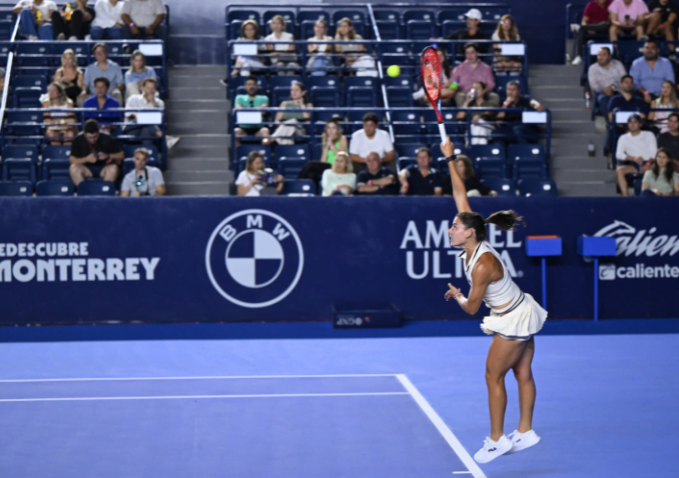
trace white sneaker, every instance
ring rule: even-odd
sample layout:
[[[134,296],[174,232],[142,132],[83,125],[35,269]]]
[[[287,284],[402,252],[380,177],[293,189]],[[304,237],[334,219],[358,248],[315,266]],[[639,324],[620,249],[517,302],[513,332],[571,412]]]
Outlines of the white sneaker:
[[[576,56],[574,60],[573,60],[571,64],[575,66],[580,65],[583,63],[582,57],[580,56]]]
[[[180,137],[167,135],[166,138],[166,143],[167,149],[171,149],[177,144],[180,139]]]
[[[494,441],[487,437],[484,441],[484,445],[474,456],[474,458],[477,462],[482,464],[487,463],[508,452],[512,447],[512,441],[504,434],[498,441]]]
[[[56,40],[62,41],[66,39],[65,35],[64,33],[60,33],[57,37]]]
[[[506,453],[508,454],[512,454],[532,446],[540,442],[541,438],[532,430],[522,433],[521,434],[516,430],[509,435],[509,439],[511,440],[512,446],[511,450]]]
[[[420,89],[413,93],[412,95],[414,100],[417,100],[415,101],[422,99],[425,95],[423,88],[420,88]]]
[[[78,37],[73,35],[69,37],[68,41],[78,41]]]
[[[28,39],[30,40],[28,41],[35,41],[39,40],[39,37],[35,35],[29,35]]]

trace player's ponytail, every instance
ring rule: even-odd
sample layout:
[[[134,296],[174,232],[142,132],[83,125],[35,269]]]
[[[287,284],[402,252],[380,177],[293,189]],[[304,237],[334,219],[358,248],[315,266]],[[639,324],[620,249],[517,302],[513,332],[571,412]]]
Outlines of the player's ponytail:
[[[480,242],[485,240],[487,236],[487,230],[485,224],[494,224],[504,230],[512,230],[516,224],[520,223],[524,225],[523,218],[519,216],[512,210],[496,212],[485,220],[480,214],[473,212],[464,212],[457,215],[461,223],[467,228],[475,231],[476,240]]]
[[[487,224],[495,224],[500,228],[506,231],[513,230],[516,225],[520,223],[525,226],[525,222],[523,221],[523,217],[519,216],[514,210],[510,210],[496,212],[483,221]]]

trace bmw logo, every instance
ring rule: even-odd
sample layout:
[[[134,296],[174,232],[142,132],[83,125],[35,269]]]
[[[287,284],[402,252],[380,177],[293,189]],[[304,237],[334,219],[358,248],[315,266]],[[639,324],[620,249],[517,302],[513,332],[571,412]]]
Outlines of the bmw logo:
[[[304,262],[302,244],[296,232],[288,222],[279,215],[261,209],[251,209],[236,213],[228,217],[217,226],[211,235],[206,250],[206,269],[211,282],[215,288],[224,298],[242,307],[257,308],[270,306],[280,301],[293,291],[301,276]]]

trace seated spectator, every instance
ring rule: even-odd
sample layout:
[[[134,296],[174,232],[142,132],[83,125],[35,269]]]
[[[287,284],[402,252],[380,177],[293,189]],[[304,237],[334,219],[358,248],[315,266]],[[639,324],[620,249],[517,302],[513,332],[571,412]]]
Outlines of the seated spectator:
[[[644,44],[643,51],[643,56],[634,60],[630,68],[630,73],[638,90],[644,95],[644,101],[649,104],[659,95],[663,82],[668,80],[675,83],[675,76],[672,64],[668,59],[659,56],[659,49],[657,43],[653,41],[648,41]]]
[[[499,44],[494,44],[493,49],[495,55],[493,59],[493,71],[496,73],[508,73],[513,72],[520,73],[522,70],[523,62],[521,57],[507,56],[502,56],[502,46]],[[495,31],[490,38],[496,41],[520,41],[520,36],[513,17],[508,14],[504,14],[501,18]]]
[[[130,57],[130,68],[125,74],[125,102],[127,103],[129,96],[141,94],[142,92],[143,81],[147,78],[151,78],[155,79],[157,85],[157,77],[155,71],[152,67],[146,65],[146,60],[144,54],[139,50],[135,50]]]
[[[627,74],[622,63],[618,60],[613,59],[609,47],[603,47],[599,49],[597,56],[597,63],[592,64],[589,68],[588,73],[588,80],[590,88],[595,97],[595,106],[600,110],[606,119],[608,116],[608,106],[610,99],[620,88],[620,79]]]
[[[308,54],[307,69],[313,76],[325,76],[333,67],[331,56],[333,49],[333,45],[329,43],[307,43]],[[320,41],[332,41],[332,37],[326,35],[327,31],[327,22],[322,19],[318,19],[314,25],[314,36],[308,39],[309,42]]]
[[[116,40],[120,40],[124,38],[124,23],[121,16],[124,2],[119,0],[97,0],[95,6],[95,17],[90,27],[90,35],[92,40],[100,40],[105,39]]]
[[[47,142],[52,145],[70,145],[77,131],[75,124],[76,118],[75,113],[61,112],[47,112],[43,113],[43,121],[47,124],[46,131]],[[48,86],[47,92],[40,97],[40,101],[44,109],[66,109],[73,108],[73,102],[66,95],[64,87],[60,83],[54,82]]]
[[[585,7],[584,12],[576,41],[577,45],[576,57],[572,61],[573,66],[582,64],[583,48],[587,40],[587,35],[595,35],[607,33],[611,30],[610,16],[608,9],[613,0],[591,0]]]
[[[645,118],[648,107],[644,100],[636,96],[635,97],[634,80],[630,75],[624,75],[620,80],[620,93],[612,97],[609,101],[607,109],[608,113],[608,119],[609,123],[614,124],[613,112],[616,110],[623,112],[637,112],[641,118]]]
[[[21,37],[31,40],[54,40],[53,29],[51,22],[52,13],[57,11],[57,6],[52,0],[20,0],[11,11],[19,16],[19,28],[18,32]]]
[[[323,196],[352,195],[356,187],[357,180],[356,175],[353,173],[352,164],[345,151],[339,151],[330,169],[327,169],[323,172],[321,182]]]
[[[468,197],[489,196],[498,196],[497,192],[488,187],[475,176],[475,172],[473,164],[470,158],[465,155],[457,155],[455,161],[455,165],[464,183]],[[450,179],[450,172],[443,180],[443,194],[446,196],[452,196],[452,183]]]
[[[479,26],[482,21],[482,14],[478,9],[472,8],[465,14],[466,22],[466,29],[455,32],[446,37],[447,40],[467,40],[471,41],[480,40],[489,40],[488,36],[480,30]],[[466,45],[462,43],[458,43],[456,46],[456,54],[461,55],[465,53],[466,49]],[[487,53],[487,46],[484,44],[476,50],[482,53]]]
[[[422,147],[417,150],[417,163],[409,166],[399,172],[399,179],[401,184],[400,193],[406,195],[429,196],[442,196],[442,175],[437,169],[431,167],[432,156],[429,148]]]
[[[444,47],[440,46],[436,49],[442,68],[442,102],[446,103],[453,99],[455,94],[455,88],[457,88],[457,83],[452,82],[452,68],[448,56]],[[424,88],[420,87],[417,91],[413,93],[413,99],[416,101],[421,100],[431,106],[425,96]]]
[[[95,176],[111,182],[115,182],[120,170],[119,166],[124,158],[124,153],[116,141],[108,134],[99,130],[99,125],[96,120],[90,119],[85,122],[82,132],[75,137],[72,144],[69,160],[71,164],[70,169],[70,175],[73,182],[76,187],[84,180]]]
[[[108,78],[102,77],[95,80],[95,96],[89,98],[83,103],[83,108],[97,109],[97,112],[86,112],[84,115],[85,120],[93,118],[97,119],[102,130],[110,134],[118,126],[113,124],[120,122],[121,118],[120,112],[107,112],[104,110],[113,109],[117,109],[121,108],[120,103],[114,98],[107,94],[110,85]]]
[[[165,196],[166,190],[163,175],[159,168],[151,166],[147,166],[149,153],[145,148],[139,148],[135,150],[133,159],[135,168],[124,176],[121,187],[120,196],[125,197],[158,196]]]
[[[652,102],[651,109],[666,109],[668,110],[679,109],[679,102],[677,98],[675,85],[669,81],[664,81],[661,89],[660,96]],[[648,115],[648,120],[659,129],[660,133],[666,133],[668,129],[667,119],[669,114],[668,112],[658,111],[659,112],[650,111]]]
[[[669,115],[667,121],[668,131],[659,135],[657,141],[658,148],[662,148],[667,150],[670,157],[674,163],[674,169],[679,172],[679,114],[673,113]]]
[[[486,144],[494,129],[493,125],[488,123],[494,118],[493,112],[483,112],[481,113],[474,113],[472,116],[471,137],[472,135],[471,144]],[[476,81],[472,89],[467,93],[465,101],[461,108],[497,108],[500,104],[490,97],[490,93],[482,82]],[[459,111],[456,117],[458,121],[466,121],[467,113],[464,111]]]
[[[609,35],[610,41],[617,41],[619,35],[626,35],[635,34],[638,41],[645,39],[644,26],[647,20],[648,8],[646,4],[641,0],[614,0],[609,7],[610,22]]]
[[[348,153],[348,145],[347,138],[342,134],[342,130],[339,121],[335,119],[330,119],[325,125],[322,137],[322,153],[320,161],[325,162],[332,165],[340,152]]]
[[[149,77],[144,80],[142,85],[143,93],[131,96],[127,101],[126,109],[135,110],[164,110],[164,103],[157,95],[157,79]],[[160,127],[156,125],[135,125],[137,118],[136,113],[130,113],[126,119],[129,125],[126,125],[123,132],[127,135],[147,138],[141,142],[145,144],[150,144],[154,141],[147,137],[154,137],[162,138],[162,131]],[[166,145],[169,150],[176,145],[180,138],[176,136],[166,135]]]
[[[271,61],[271,66],[276,68],[273,70],[279,75],[286,76],[295,74],[295,69],[299,68],[298,60],[295,54],[296,48],[295,44],[287,43],[282,43],[294,41],[294,35],[285,31],[286,25],[285,19],[281,15],[277,15],[272,18],[270,22],[272,33],[264,38],[265,41],[273,42],[267,45]],[[290,68],[293,70],[285,70],[282,68]]]
[[[63,9],[54,11],[51,17],[53,29],[53,35],[56,40],[64,40],[67,38],[70,40],[83,40],[90,30],[90,26],[95,16],[95,9],[87,4],[87,0],[75,0],[75,3],[67,3]]]
[[[452,74],[453,88],[443,88],[441,93],[442,101],[449,101],[454,97],[456,105],[459,107],[466,101],[466,93],[470,91],[473,87],[474,82],[479,81],[483,82],[489,91],[494,90],[496,85],[492,71],[490,66],[480,60],[478,55],[479,49],[478,45],[474,43],[465,44],[464,50],[466,58],[465,61],[454,68]],[[495,93],[489,93],[493,99],[497,99],[497,103],[499,106],[499,96]]]
[[[650,168],[650,164],[656,156],[657,150],[657,144],[655,136],[649,131],[641,131],[642,119],[639,115],[633,114],[628,118],[628,133],[622,135],[618,140],[616,151],[616,158],[618,162],[616,170],[617,180],[621,192],[624,197],[628,196],[628,185],[626,176],[629,174],[637,174],[645,171]]]
[[[366,166],[367,155],[372,152],[376,153],[381,162],[395,169],[395,156],[393,144],[389,134],[385,131],[378,129],[378,118],[376,114],[372,113],[366,113],[363,118],[363,128],[354,132],[352,135],[350,145],[350,157],[353,164],[354,171],[362,171]]]
[[[78,96],[82,91],[84,78],[84,74],[78,65],[75,52],[71,49],[66,49],[61,56],[61,66],[56,72],[53,80],[65,86],[66,96],[76,104]]]
[[[0,67],[0,96],[4,90],[5,82],[6,69],[2,67]]]
[[[515,142],[521,144],[536,142],[539,140],[540,130],[536,124],[526,124],[522,123],[522,111],[517,112],[499,112],[495,118],[506,123],[498,125],[497,130],[501,136],[504,136],[504,140],[508,142]],[[502,105],[503,108],[519,108],[523,110],[532,110],[540,112],[544,111],[544,107],[536,100],[528,96],[521,96],[520,84],[516,81],[510,81],[506,87],[507,98]]]
[[[258,86],[257,77],[251,76],[247,78],[244,86],[246,91],[246,95],[237,95],[234,101],[235,109],[248,108],[266,108],[269,106],[267,97],[263,95],[257,95]],[[235,128],[234,132],[236,136],[255,136],[266,137],[270,135],[269,129],[264,124],[257,124],[253,125],[239,125]],[[236,146],[240,142],[236,138]]]
[[[264,64],[265,58],[258,55],[240,55],[236,57],[236,63],[231,71],[231,76],[235,77],[239,75],[244,76],[249,76],[256,73],[261,73],[265,71],[266,65]],[[248,42],[255,42],[259,41],[259,26],[255,20],[245,20],[240,27],[240,37],[235,41]],[[268,47],[263,43],[257,43],[257,52],[266,52]],[[227,86],[227,80],[220,80],[223,86]]]
[[[126,0],[123,5],[121,15],[124,25],[124,34],[125,38],[145,39],[154,38],[159,39],[167,44],[167,31],[166,26],[162,24],[166,15],[166,8],[162,0]]]
[[[245,170],[241,171],[236,181],[238,196],[260,196],[265,189],[272,192],[275,191],[278,195],[282,191],[284,184],[284,179],[282,175],[273,173],[270,169],[265,168],[264,158],[259,151],[252,151],[247,157]]]
[[[351,67],[356,60],[366,51],[364,44],[356,43],[335,44],[335,52],[340,55],[346,66]],[[356,33],[352,21],[346,17],[341,19],[337,26],[335,40],[340,41],[353,41],[362,40],[363,38],[360,34]]]
[[[518,29],[512,16],[508,14],[503,15],[498,23],[497,28],[491,36],[491,40],[498,41],[520,41],[520,37]]]
[[[366,168],[357,175],[357,193],[363,195],[394,195],[398,194],[397,182],[393,171],[390,167],[382,166],[382,161],[379,154],[375,152],[368,153],[365,162]]]
[[[117,100],[119,104],[124,104],[122,93],[124,89],[124,80],[122,71],[119,65],[112,61],[108,60],[108,49],[105,43],[96,43],[92,50],[96,61],[85,68],[83,91],[79,95],[77,103],[82,106],[85,100],[93,95],[95,91],[94,84],[95,80],[102,77],[107,78],[110,84],[108,94]]]
[[[642,181],[642,189],[641,196],[679,196],[679,172],[675,172],[674,164],[671,159],[669,151],[659,147],[656,157],[651,168],[645,172]]]
[[[672,41],[675,39],[674,28],[674,24],[679,13],[679,6],[674,0],[652,0],[648,5],[649,14],[647,15],[648,23],[646,31],[646,36],[664,36],[665,40]],[[669,50],[672,52],[676,49],[673,43],[667,45]]]
[[[276,123],[285,123],[278,126],[271,137],[262,140],[262,144],[270,146],[276,143],[286,145],[294,144],[293,136],[302,136],[307,133],[301,123],[308,122],[311,116],[310,112],[293,111],[287,112],[280,111],[276,113],[275,120]],[[280,108],[290,109],[295,110],[301,108],[312,108],[313,106],[309,101],[305,84],[298,81],[293,81],[290,90],[290,98],[280,104]]]

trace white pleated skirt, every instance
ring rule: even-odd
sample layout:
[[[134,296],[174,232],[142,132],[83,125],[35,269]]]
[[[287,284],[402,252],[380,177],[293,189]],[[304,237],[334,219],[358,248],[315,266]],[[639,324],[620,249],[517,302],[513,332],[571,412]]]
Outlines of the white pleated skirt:
[[[489,335],[496,333],[506,336],[517,337],[525,337],[533,335],[540,331],[543,326],[548,314],[534,299],[530,294],[525,293],[525,297],[522,303],[505,315],[499,315],[492,309],[490,315],[485,317],[481,325],[482,331]]]

